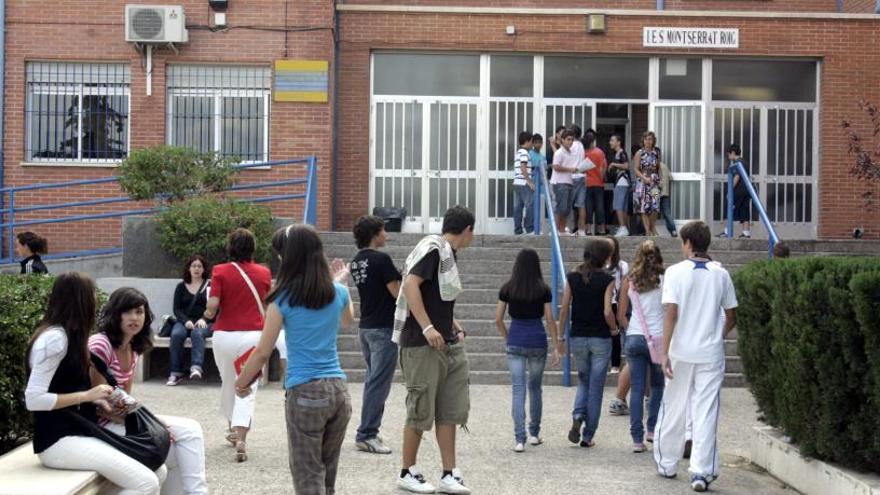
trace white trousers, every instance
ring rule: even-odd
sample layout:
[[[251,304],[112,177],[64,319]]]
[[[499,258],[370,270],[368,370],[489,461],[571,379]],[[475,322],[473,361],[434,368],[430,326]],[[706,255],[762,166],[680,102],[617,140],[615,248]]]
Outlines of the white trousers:
[[[719,475],[719,454],[717,446],[717,434],[721,388],[724,376],[724,360],[714,363],[690,363],[673,361],[673,379],[667,379],[655,433],[654,456],[660,474],[670,476],[676,474],[679,462],[683,454],[689,415],[692,421],[692,447],[689,471],[692,475],[704,476],[710,482]]]
[[[261,336],[261,331],[215,331],[213,335],[213,355],[222,380],[221,391],[221,414],[230,422],[232,427],[251,427],[255,406],[255,398],[259,380],[255,381],[252,385],[253,392],[244,398],[237,397],[234,384],[237,377],[234,362],[249,349],[257,345]]]
[[[108,444],[96,438],[80,436],[68,436],[60,439],[50,447],[38,455],[43,466],[56,469],[83,470],[95,471],[118,487],[117,495],[158,495],[166,476],[166,469],[164,465],[154,472],[139,462],[124,454]]]

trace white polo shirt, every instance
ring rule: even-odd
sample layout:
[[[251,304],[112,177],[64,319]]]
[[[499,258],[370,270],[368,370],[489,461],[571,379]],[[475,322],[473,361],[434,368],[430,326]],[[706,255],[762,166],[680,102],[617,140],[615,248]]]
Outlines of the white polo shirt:
[[[554,153],[553,160],[553,165],[559,165],[570,168],[577,167],[583,156],[578,156],[575,152],[574,146],[567,150],[563,145]],[[551,184],[572,184],[572,173],[568,172],[561,172],[554,170],[550,180]]]
[[[693,363],[713,363],[725,359],[722,333],[724,320],[723,310],[736,308],[738,304],[732,280],[728,272],[717,262],[702,262],[688,259],[674,265],[666,270],[662,288],[662,304],[678,304],[678,319],[668,355],[672,360]]]

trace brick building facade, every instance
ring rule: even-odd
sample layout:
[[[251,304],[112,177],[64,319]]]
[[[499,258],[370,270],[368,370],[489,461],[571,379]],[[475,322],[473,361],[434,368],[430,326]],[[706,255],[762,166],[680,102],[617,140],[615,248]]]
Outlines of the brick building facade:
[[[663,12],[655,0],[494,0],[304,1],[262,0],[229,2],[226,28],[217,28],[207,1],[180,0],[186,14],[189,42],[153,52],[152,94],[147,97],[144,58],[124,37],[124,7],[115,1],[37,2],[6,1],[6,41],[3,185],[8,186],[102,177],[112,174],[113,160],[57,163],[46,150],[35,153],[42,132],[33,119],[40,81],[30,80],[38,67],[72,63],[80,69],[98,64],[121,64],[128,71],[127,150],[173,141],[189,122],[171,119],[172,106],[201,100],[168,86],[172,71],[259,69],[268,78],[276,59],[329,60],[329,103],[289,103],[266,96],[268,113],[253,118],[264,119],[266,148],[259,151],[271,161],[315,154],[319,162],[319,227],[344,229],[373,206],[410,206],[410,228],[432,230],[439,195],[473,205],[484,231],[505,231],[508,213],[502,169],[511,136],[527,123],[537,133],[577,112],[585,123],[626,130],[633,139],[646,127],[667,129],[669,151],[682,199],[675,209],[685,215],[720,221],[717,147],[726,142],[751,138],[756,180],[790,238],[846,238],[857,225],[880,238],[880,212],[864,207],[863,194],[873,189],[849,176],[850,158],[840,122],[847,117],[866,125],[856,103],[862,99],[880,102],[880,53],[875,49],[880,31],[873,0],[666,0]],[[586,95],[553,78],[554,66],[579,64],[589,80],[590,67],[605,67],[600,59],[619,60],[622,78],[644,73],[644,83],[629,81],[636,93],[616,95],[613,88]],[[107,247],[119,244],[119,220],[42,225],[57,250]],[[646,46],[644,27],[737,30],[739,46],[723,48]],[[787,92],[785,75],[762,77],[722,95],[724,77],[741,82],[736,72],[769,67],[805,69],[816,85],[787,100],[774,99]],[[407,78],[414,78],[405,61],[440,60],[452,74],[459,70],[474,83],[460,91],[441,74],[434,89],[405,92]],[[493,77],[507,63],[525,63],[532,79],[523,81],[525,93],[496,95]],[[78,188],[62,199],[73,201],[120,195],[114,185]],[[669,77],[689,78],[698,90],[696,96],[663,98],[664,85],[679,85]],[[299,173],[286,167],[246,172],[261,181]],[[587,14],[605,14],[605,32],[588,33]],[[16,198],[22,204],[47,204],[46,193]],[[275,204],[278,215],[299,212],[299,202]],[[199,140],[199,146],[227,146]]]

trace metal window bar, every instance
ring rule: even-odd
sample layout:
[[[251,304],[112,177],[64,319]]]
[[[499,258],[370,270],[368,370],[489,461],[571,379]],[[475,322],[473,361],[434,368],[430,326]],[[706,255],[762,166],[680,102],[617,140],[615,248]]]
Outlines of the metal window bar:
[[[114,63],[28,62],[26,66],[26,97],[25,118],[27,131],[25,156],[27,160],[38,162],[104,162],[121,160],[127,156],[129,147],[130,67],[126,64]]]

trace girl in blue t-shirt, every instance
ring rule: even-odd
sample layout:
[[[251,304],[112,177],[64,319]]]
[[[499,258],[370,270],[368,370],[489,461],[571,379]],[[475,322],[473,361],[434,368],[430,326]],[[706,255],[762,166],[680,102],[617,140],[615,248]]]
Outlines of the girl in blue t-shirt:
[[[553,344],[553,365],[557,364],[565,346],[558,334],[551,307],[551,291],[542,278],[538,254],[532,249],[522,249],[517,256],[511,277],[500,289],[495,322],[499,332],[507,343],[507,355],[512,381],[512,414],[514,422],[515,443],[514,452],[523,452],[526,441],[525,421],[526,375],[528,371],[528,392],[530,403],[529,443],[535,446],[543,443],[539,435],[542,410],[542,379],[546,361],[548,342],[542,319],[546,321]],[[510,313],[511,321],[509,331],[504,322],[505,312]]]
[[[286,398],[285,404],[290,464],[295,493],[333,492],[341,448],[352,407],[339,360],[336,343],[339,325],[351,325],[353,318],[352,304],[346,286],[334,282],[318,233],[308,225],[294,225],[285,230],[286,241],[281,254],[282,260],[276,284],[266,297],[268,305],[265,325],[259,343],[236,380],[236,392],[244,398],[251,392],[250,385],[271,354],[280,331],[284,328],[289,356],[285,378]]]

